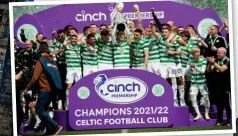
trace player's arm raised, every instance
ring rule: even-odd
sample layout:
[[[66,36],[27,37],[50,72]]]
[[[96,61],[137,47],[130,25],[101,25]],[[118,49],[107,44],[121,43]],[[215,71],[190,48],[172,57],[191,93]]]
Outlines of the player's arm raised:
[[[161,32],[162,31],[162,27],[160,22],[154,12],[155,9],[153,8],[151,8],[152,15],[155,22],[159,31]]]
[[[125,27],[125,33],[127,40],[127,41],[131,41],[132,36],[131,35],[130,30],[126,24]]]
[[[117,22],[113,28],[112,33],[112,42],[114,45],[117,41],[116,40],[117,26]]]
[[[150,27],[151,27],[152,34],[156,39],[157,42],[159,39],[159,33],[156,33],[156,28],[151,25]]]
[[[21,31],[20,36],[22,41],[25,42],[27,40],[25,36],[24,29],[25,28],[21,28]]]
[[[135,8],[138,21],[137,24],[137,28],[141,29],[143,31],[143,35],[145,31],[143,27],[141,14],[140,13],[139,6],[135,4],[134,7]]]
[[[56,33],[57,33],[55,28],[52,33],[52,41],[54,46],[57,42],[56,35]]]

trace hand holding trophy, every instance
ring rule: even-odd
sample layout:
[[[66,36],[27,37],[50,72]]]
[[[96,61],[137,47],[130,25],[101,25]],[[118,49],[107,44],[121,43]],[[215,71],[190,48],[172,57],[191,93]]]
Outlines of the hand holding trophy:
[[[112,17],[112,26],[117,28],[118,31],[123,31],[125,30],[125,26],[127,21],[124,16],[121,12],[124,7],[124,4],[122,3],[118,3],[115,10],[117,11],[111,14],[113,14]]]
[[[139,6],[136,4],[133,6],[136,11],[137,12],[141,12],[139,10]]]

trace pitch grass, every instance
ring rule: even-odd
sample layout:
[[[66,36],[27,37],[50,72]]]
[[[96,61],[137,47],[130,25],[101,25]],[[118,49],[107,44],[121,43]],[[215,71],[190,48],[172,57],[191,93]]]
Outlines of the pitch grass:
[[[174,128],[157,128],[139,129],[128,129],[128,133],[137,133],[154,132],[163,132],[180,131],[194,131],[211,130],[221,130],[232,129],[232,127],[222,126],[211,126],[209,127],[192,127]],[[121,133],[121,129],[117,129],[119,130],[100,130],[82,131],[75,131],[61,132],[57,135],[77,135],[94,134],[104,134],[117,133]],[[25,133],[24,136],[34,136],[41,135],[44,133]]]

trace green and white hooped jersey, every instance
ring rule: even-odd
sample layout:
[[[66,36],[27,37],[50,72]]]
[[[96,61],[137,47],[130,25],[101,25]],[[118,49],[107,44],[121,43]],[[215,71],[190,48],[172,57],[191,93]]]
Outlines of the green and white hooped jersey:
[[[114,62],[113,63],[114,67],[127,67],[127,65],[129,69],[130,63],[130,46],[127,41],[123,41],[125,42],[119,42],[115,43],[113,47],[114,59],[113,58]]]
[[[66,36],[65,39],[65,41],[70,41],[71,39],[71,37],[70,36]]]
[[[66,60],[65,55],[65,53],[62,53],[56,56],[56,57],[59,64],[64,64]],[[57,41],[54,46],[54,50],[61,50],[59,49],[63,48],[63,46],[64,46],[61,42]]]
[[[50,55],[52,56],[54,61],[57,61],[56,54],[55,56],[54,51],[57,49],[53,46],[50,46],[48,47],[50,51]]]
[[[189,50],[191,51],[193,47],[197,46],[200,47],[202,45],[201,42],[195,40],[195,39],[199,38],[195,36],[191,36],[189,40]]]
[[[177,64],[181,64],[181,55],[175,55],[176,63]],[[175,40],[182,40],[182,37],[179,35],[177,34],[173,37],[177,39]],[[181,46],[179,42],[176,43],[179,44],[180,48],[181,51],[182,44]]]
[[[159,62],[160,60],[159,49],[158,42],[154,36],[148,37],[149,36],[145,37],[145,41],[146,40],[148,44],[149,54],[149,62],[148,60],[149,64],[151,62]]]
[[[101,42],[101,36],[99,32],[98,31],[95,35],[95,38],[97,42]]]
[[[181,50],[182,50],[184,54],[181,54],[180,57],[181,61],[181,65],[183,68],[187,68],[188,62],[189,60],[192,56],[191,51],[190,53],[188,49],[189,45],[188,44],[185,46],[181,46]]]
[[[82,47],[82,57],[83,65],[84,69],[86,67],[97,67],[98,65],[98,53],[97,55],[98,50],[98,46],[96,45],[94,45],[95,52],[91,52],[88,45],[83,44]]]
[[[113,64],[113,43],[110,41],[109,41],[105,43],[101,42],[99,42],[97,43],[98,47],[98,63],[105,64]]]
[[[146,52],[150,51],[149,50],[147,40],[146,40],[143,38],[141,38],[139,42],[132,42],[131,45],[133,51],[132,66],[132,67],[137,68],[142,67],[144,65],[145,53]]]
[[[202,85],[206,83],[206,81],[205,74],[203,73],[198,72],[195,68],[190,68],[191,78],[191,85]],[[197,61],[193,60],[195,59],[190,60],[187,67],[190,67],[190,64],[195,64],[197,68],[198,67],[200,69],[202,68],[206,68],[207,62],[208,61],[204,58],[201,58]]]
[[[176,56],[178,55],[173,55],[167,54],[167,48],[166,46],[167,42],[165,38],[161,37],[159,41],[159,49],[160,59],[160,63],[169,64],[174,64],[177,62],[176,58],[177,60]],[[170,43],[170,50],[173,51],[178,51],[180,50],[180,46],[178,42],[173,42],[175,43]]]
[[[81,44],[76,44],[74,45],[68,45],[65,50],[65,54],[66,58],[67,69],[77,69],[81,68],[81,56],[80,52]]]
[[[177,34],[173,37],[177,40],[182,40],[182,37],[179,35]]]

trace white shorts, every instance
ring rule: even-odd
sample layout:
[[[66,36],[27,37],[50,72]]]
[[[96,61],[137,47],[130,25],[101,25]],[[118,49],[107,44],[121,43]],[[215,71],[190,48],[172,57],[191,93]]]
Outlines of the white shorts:
[[[199,90],[201,94],[204,95],[208,94],[208,89],[206,85],[191,85],[190,90],[190,95],[197,95],[198,93]]]
[[[152,73],[160,75],[160,62],[149,62],[147,65],[147,71],[152,72]]]
[[[72,83],[76,82],[82,78],[82,76],[81,69],[67,69],[66,82],[67,83]]]
[[[94,67],[84,67],[83,71],[83,75],[84,77],[88,75],[98,71],[98,67],[96,66]]]
[[[176,77],[183,77],[184,75],[184,71],[181,65],[182,64],[180,64],[176,66],[177,70],[176,68]]]
[[[160,64],[160,71],[159,69],[161,77],[165,79],[168,78],[172,78],[177,77],[176,74],[177,69],[176,64],[162,64],[164,63]]]
[[[98,71],[106,70],[113,69],[113,64],[105,64],[99,63],[98,66]]]
[[[129,66],[116,66],[118,67],[114,67],[114,69],[130,69]]]

